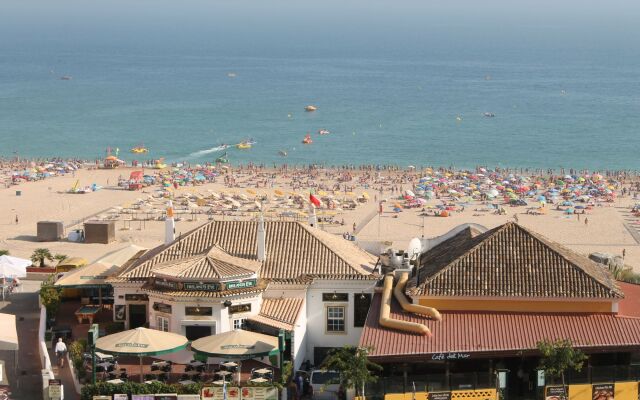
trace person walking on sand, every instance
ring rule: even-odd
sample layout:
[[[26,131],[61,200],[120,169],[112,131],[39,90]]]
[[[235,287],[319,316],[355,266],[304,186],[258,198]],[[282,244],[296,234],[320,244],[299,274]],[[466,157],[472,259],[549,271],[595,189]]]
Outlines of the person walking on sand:
[[[17,214],[16,213],[15,220],[15,224],[18,225],[19,223],[19,219]]]
[[[355,235],[356,231],[356,224],[354,221],[353,226],[353,232]]]
[[[584,222],[586,227],[588,224],[588,218],[585,217]]]

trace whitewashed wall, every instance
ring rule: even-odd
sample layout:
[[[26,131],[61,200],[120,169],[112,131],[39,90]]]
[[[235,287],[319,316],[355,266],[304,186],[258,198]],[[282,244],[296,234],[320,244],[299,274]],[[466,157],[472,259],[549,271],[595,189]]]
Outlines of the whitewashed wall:
[[[308,290],[307,295],[307,331],[306,356],[316,365],[320,360],[314,360],[314,347],[341,347],[345,345],[357,345],[361,336],[363,327],[354,327],[354,295],[358,295],[362,293],[373,293],[373,288],[375,281],[318,280],[315,280]],[[346,305],[346,333],[326,333],[326,305],[338,305]],[[322,293],[333,293],[334,291],[340,293],[349,293],[349,298],[348,302],[322,302]]]

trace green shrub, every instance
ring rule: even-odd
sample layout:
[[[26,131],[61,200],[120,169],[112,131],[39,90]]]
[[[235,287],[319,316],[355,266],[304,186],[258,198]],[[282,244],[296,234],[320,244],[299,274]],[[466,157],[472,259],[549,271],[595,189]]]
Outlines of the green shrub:
[[[61,300],[61,289],[54,286],[53,276],[52,276],[41,284],[40,294],[39,292],[41,302],[45,307],[47,311],[47,315],[50,317],[55,316],[59,307]]]
[[[68,346],[70,360],[74,367],[77,373],[79,380],[85,378],[87,374],[86,369],[84,365],[83,354],[86,348],[87,344],[86,339],[80,339],[73,342]]]

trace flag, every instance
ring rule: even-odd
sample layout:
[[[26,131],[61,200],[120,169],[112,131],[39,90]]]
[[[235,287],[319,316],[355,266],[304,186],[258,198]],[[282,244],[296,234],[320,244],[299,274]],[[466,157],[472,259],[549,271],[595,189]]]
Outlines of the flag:
[[[321,203],[320,199],[315,196],[314,195],[310,193],[309,197],[309,201],[317,207],[320,207]]]

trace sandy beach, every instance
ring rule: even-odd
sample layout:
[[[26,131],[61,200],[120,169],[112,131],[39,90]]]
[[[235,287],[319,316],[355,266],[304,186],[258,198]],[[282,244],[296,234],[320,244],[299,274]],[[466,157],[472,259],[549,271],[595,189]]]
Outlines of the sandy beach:
[[[340,208],[329,210],[317,210],[318,217],[329,216],[335,223],[323,225],[323,229],[336,234],[352,233],[355,223],[357,240],[393,242],[394,248],[405,248],[410,238],[438,236],[463,223],[472,222],[491,228],[517,217],[519,223],[576,251],[587,255],[596,251],[620,255],[626,250],[625,263],[640,271],[640,246],[630,232],[635,227],[635,219],[630,216],[630,209],[635,202],[631,196],[619,197],[614,202],[600,203],[582,215],[568,215],[551,207],[542,215],[528,215],[526,207],[506,207],[503,215],[482,211],[485,206],[478,201],[472,201],[462,210],[451,212],[449,217],[421,216],[424,207],[433,207],[443,200],[434,198],[427,201],[422,208],[403,209],[400,213],[390,209],[402,191],[412,188],[405,172],[381,172],[379,176],[388,174],[390,185],[371,185],[369,172],[355,170],[351,181],[338,183],[337,174],[319,171],[309,175],[305,172],[267,170],[258,172],[245,170],[228,173],[229,180],[217,177],[215,182],[172,188],[171,194],[176,200],[188,196],[206,196],[212,192],[247,197],[266,195],[271,200],[263,205],[267,217],[276,218],[278,209],[284,202],[276,203],[277,193],[297,193],[308,199],[309,185],[318,193],[342,188],[342,196],[356,198],[367,192],[368,201],[350,210]],[[29,257],[35,248],[46,247],[54,254],[83,257],[91,262],[106,253],[130,243],[146,247],[153,247],[163,242],[164,226],[160,218],[142,218],[143,212],[129,216],[121,215],[116,222],[116,242],[107,245],[77,243],[66,241],[40,243],[35,240],[37,221],[63,221],[67,233],[87,219],[104,218],[116,207],[134,208],[136,204],[151,202],[159,209],[164,207],[166,198],[152,198],[161,187],[154,185],[135,192],[117,187],[118,178],[128,177],[132,168],[111,169],[81,169],[65,175],[34,182],[26,182],[0,189],[0,201],[3,205],[0,215],[0,247],[19,257]],[[176,224],[176,234],[188,231],[204,223],[210,218],[253,218],[257,210],[231,211],[211,216],[202,210],[185,213]],[[84,194],[66,193],[78,180],[83,185],[96,184],[104,187],[100,190]],[[288,211],[297,213],[296,218],[307,220],[307,206],[293,204]],[[378,215],[378,202],[385,198],[382,215]]]

